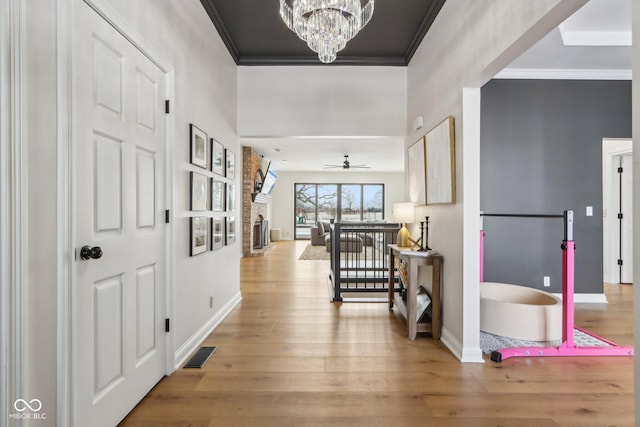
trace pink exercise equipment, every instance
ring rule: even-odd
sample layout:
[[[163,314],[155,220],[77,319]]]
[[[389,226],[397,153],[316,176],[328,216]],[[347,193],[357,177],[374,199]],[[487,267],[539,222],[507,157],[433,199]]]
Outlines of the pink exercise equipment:
[[[573,239],[573,211],[564,211],[563,215],[494,214],[481,213],[481,216],[488,217],[545,218],[564,218],[564,238],[561,245],[562,253],[562,305],[563,311],[562,330],[562,343],[557,347],[517,347],[500,349],[492,352],[491,361],[500,362],[505,359],[512,357],[557,356],[634,356],[634,346],[621,346],[574,325],[574,297],[575,245]],[[574,328],[608,345],[607,347],[601,346],[577,346],[574,342]],[[484,232],[481,228],[480,233],[480,282],[484,282]]]

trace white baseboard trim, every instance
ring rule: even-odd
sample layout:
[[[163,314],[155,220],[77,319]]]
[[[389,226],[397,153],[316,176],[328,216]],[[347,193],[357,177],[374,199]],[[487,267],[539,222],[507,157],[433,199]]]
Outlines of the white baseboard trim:
[[[442,329],[441,340],[446,347],[463,363],[483,363],[485,362],[480,348],[464,348],[462,345],[450,331],[443,327]]]
[[[604,293],[598,294],[583,293],[574,294],[574,303],[602,303],[607,304],[608,302],[606,295]],[[554,295],[561,299],[564,297],[561,293],[554,293]]]
[[[234,297],[203,325],[176,351],[175,356],[176,363],[175,370],[179,369],[183,366],[187,359],[208,336],[227,316],[241,301],[242,297],[239,291]]]

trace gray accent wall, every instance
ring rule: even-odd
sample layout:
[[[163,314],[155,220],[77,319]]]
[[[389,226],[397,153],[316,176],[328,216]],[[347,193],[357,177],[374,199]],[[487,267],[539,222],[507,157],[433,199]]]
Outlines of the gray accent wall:
[[[602,138],[631,138],[631,81],[502,80],[492,80],[483,87],[481,93],[481,209],[486,213],[560,214],[565,210],[574,210],[574,240],[576,244],[575,273],[576,293],[603,293]],[[561,219],[510,219],[485,217],[485,280],[519,284],[558,293],[562,292],[561,273],[563,223]],[[543,276],[550,276],[551,287],[543,287]],[[586,206],[593,206],[593,216],[586,217]]]

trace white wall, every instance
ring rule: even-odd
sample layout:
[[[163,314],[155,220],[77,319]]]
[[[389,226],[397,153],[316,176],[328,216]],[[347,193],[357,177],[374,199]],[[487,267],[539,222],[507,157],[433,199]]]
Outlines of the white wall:
[[[532,2],[514,2],[510,0],[459,0],[445,4],[408,68],[408,85],[407,132],[406,147],[450,114],[455,117],[456,170],[456,204],[431,207],[430,246],[439,249],[446,259],[444,272],[443,337],[460,359],[468,348],[477,353],[479,342],[477,318],[479,300],[477,290],[478,283],[463,283],[463,269],[469,269],[467,277],[477,277],[478,240],[477,235],[478,226],[467,224],[468,235],[463,235],[463,211],[479,213],[478,180],[464,181],[474,186],[463,187],[465,173],[476,175],[479,162],[479,151],[470,146],[465,156],[463,104],[463,88],[479,88],[493,76],[585,2],[584,0],[543,0]],[[424,116],[424,128],[418,133],[412,133],[409,126],[416,116]],[[479,104],[479,96],[468,96],[469,100]],[[464,112],[478,114],[480,109],[470,108]],[[477,215],[466,215],[467,221],[476,221]],[[468,120],[475,127],[478,117]],[[473,135],[479,131],[479,127],[469,135]]]
[[[173,167],[175,174],[169,183],[176,197],[171,207],[174,232],[175,311],[172,315],[176,351],[206,324],[217,317],[228,303],[239,298],[239,264],[241,235],[233,246],[194,257],[189,257],[188,209],[189,179],[189,123],[194,123],[241,156],[236,134],[237,112],[237,69],[201,4],[192,0],[175,0],[162,2],[151,0],[112,0],[108,2],[122,18],[154,48],[163,59],[174,67],[175,85],[173,152]],[[56,136],[59,124],[57,114],[57,88],[56,61],[66,62],[68,58],[56,58],[57,2],[46,0],[31,0],[21,3],[24,10],[24,65],[22,97],[25,135],[22,145],[26,155],[25,168],[28,174],[28,229],[26,282],[28,317],[26,321],[29,351],[24,362],[28,373],[28,396],[7,396],[11,399],[22,397],[41,399],[48,425],[54,425],[56,417],[56,354],[57,288],[69,285],[58,277],[57,241],[66,237],[57,235],[56,224],[66,222],[65,218],[57,218],[57,188]],[[209,295],[215,296],[213,309],[209,307]],[[69,3],[61,2],[61,12],[67,9]],[[66,254],[61,254],[60,259],[67,263]],[[69,94],[60,93],[62,100]]]
[[[392,203],[404,201],[404,173],[381,173],[346,171],[344,172],[280,172],[272,194],[271,213],[271,228],[281,228],[283,240],[291,240],[294,236],[294,187],[296,183],[380,183],[385,184],[385,219],[392,221]]]
[[[289,67],[285,66],[275,67],[238,67],[238,134],[243,137],[270,136],[397,136],[405,134],[406,107],[406,69],[402,67],[366,67],[344,66],[335,67],[317,66]]]

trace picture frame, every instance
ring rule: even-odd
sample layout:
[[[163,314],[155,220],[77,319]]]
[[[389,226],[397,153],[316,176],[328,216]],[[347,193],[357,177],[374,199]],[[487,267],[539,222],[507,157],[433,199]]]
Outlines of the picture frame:
[[[209,178],[204,175],[194,172],[190,172],[190,189],[191,187],[190,208],[191,211],[204,211],[208,210],[209,188],[208,190]]]
[[[193,124],[190,124],[190,163],[205,169],[208,169],[207,161],[208,157],[208,138],[206,133]]]
[[[235,178],[235,153],[228,149],[225,149],[225,159],[226,163],[225,170],[225,176],[229,179],[234,180]]]
[[[215,212],[220,212],[225,211],[225,204],[226,198],[225,191],[225,183],[214,178],[212,178],[210,187],[211,189],[211,210]]]
[[[211,139],[211,168],[212,172],[221,176],[225,176],[226,172],[225,155],[225,149],[222,143],[212,138]]]
[[[426,148],[425,146],[426,166],[426,205],[441,204],[454,204],[456,191],[455,180],[455,153],[454,130],[454,120],[453,116],[449,116],[426,134]]]
[[[231,216],[227,216],[229,217],[224,217],[226,218],[226,222],[225,229],[226,233],[225,244],[228,245],[233,244],[235,241],[235,217]]]
[[[425,137],[423,136],[408,148],[407,156],[408,162],[408,170],[409,200],[419,205],[423,205],[426,204],[426,172],[425,168],[426,163],[425,152]]]
[[[190,256],[194,256],[207,251],[209,247],[209,217],[199,217],[190,217]]]
[[[233,212],[235,209],[235,185],[227,182],[226,187],[226,211],[229,212]]]
[[[219,249],[223,247],[225,243],[226,237],[225,227],[225,223],[223,218],[211,218],[211,250],[214,251]]]

